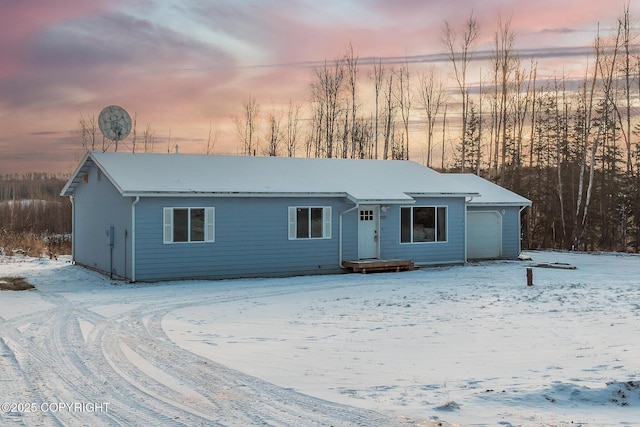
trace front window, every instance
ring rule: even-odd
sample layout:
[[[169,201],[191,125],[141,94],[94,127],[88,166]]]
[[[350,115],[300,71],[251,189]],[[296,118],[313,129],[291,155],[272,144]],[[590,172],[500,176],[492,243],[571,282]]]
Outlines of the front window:
[[[447,207],[422,207],[416,206],[414,207],[401,207],[401,243],[447,242]]]
[[[164,208],[164,243],[206,242],[214,242],[214,207],[208,208]]]
[[[316,239],[331,238],[331,207],[289,207],[289,239]]]

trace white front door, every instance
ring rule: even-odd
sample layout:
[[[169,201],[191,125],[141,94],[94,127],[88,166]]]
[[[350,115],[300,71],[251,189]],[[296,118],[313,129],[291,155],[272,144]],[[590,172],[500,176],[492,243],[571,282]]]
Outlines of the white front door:
[[[360,207],[358,213],[358,255],[359,259],[364,259],[379,258],[379,206],[375,205],[375,206]]]

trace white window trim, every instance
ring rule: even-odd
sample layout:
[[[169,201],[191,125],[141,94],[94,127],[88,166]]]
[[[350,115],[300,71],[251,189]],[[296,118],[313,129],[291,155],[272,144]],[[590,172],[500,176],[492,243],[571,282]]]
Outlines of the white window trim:
[[[288,206],[288,240],[312,240],[331,239],[331,230],[332,226],[331,217],[331,206]],[[311,237],[297,238],[297,209],[316,209],[318,208],[322,208],[323,232],[322,237]],[[309,227],[311,227],[311,220],[309,220]],[[309,236],[311,236],[311,230],[309,230]]]
[[[448,243],[449,239],[449,220],[448,216],[449,206],[445,205],[413,205],[411,206],[401,206],[400,211],[399,219],[400,223],[400,232],[399,236],[400,244],[404,245],[421,244],[441,244]],[[414,209],[413,208],[435,208],[435,231],[436,235],[434,241],[416,242],[414,240],[413,231],[413,221]],[[407,242],[402,241],[402,208],[410,208],[411,232],[411,241]],[[438,241],[437,238],[438,208],[445,208],[445,217],[446,221],[445,226],[446,239],[442,241]]]
[[[215,242],[215,207],[165,207],[163,210],[163,244],[198,244]],[[189,215],[187,215],[189,232],[188,239],[190,240],[183,242],[173,242],[173,215],[175,209],[185,209],[189,210]],[[204,209],[205,213],[204,234],[204,241],[190,241],[191,235],[191,223],[190,225],[191,217],[190,211],[193,209]]]

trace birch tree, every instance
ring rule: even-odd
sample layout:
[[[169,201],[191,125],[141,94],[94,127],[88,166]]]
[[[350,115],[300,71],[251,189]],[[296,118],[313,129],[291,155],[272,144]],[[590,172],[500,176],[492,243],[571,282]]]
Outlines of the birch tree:
[[[296,104],[295,106],[290,100],[288,107],[285,134],[285,142],[288,157],[294,157],[296,153],[296,148],[297,148],[300,130],[301,112],[301,106]]]
[[[461,157],[462,171],[464,173],[464,166],[466,159],[466,148],[465,139],[467,132],[467,110],[469,103],[469,89],[467,86],[467,70],[473,56],[472,48],[478,36],[479,30],[479,26],[472,12],[469,17],[465,22],[462,32],[460,33],[453,28],[449,22],[445,21],[442,40],[447,50],[448,56],[452,64],[454,71],[454,75],[462,100],[462,129],[461,133],[462,147]]]
[[[137,133],[137,113],[138,112],[134,113],[133,123],[132,132],[133,135],[132,140],[132,153],[136,153]]]
[[[621,64],[620,67],[622,74],[624,105],[619,107],[617,101],[614,106],[625,144],[626,150],[626,172],[631,172],[633,168],[631,139],[632,131],[631,121],[632,111],[632,104],[631,97],[633,72],[632,59],[634,43],[634,37],[631,32],[631,28],[629,8],[629,4],[626,4],[622,16],[618,18],[618,35],[616,39],[620,41],[622,52]],[[619,48],[616,44],[615,49]]]
[[[358,62],[358,57],[354,55],[353,46],[349,43],[349,48],[347,53],[344,58],[345,67],[346,69],[350,103],[349,107],[350,115],[349,131],[351,151],[351,157],[356,158],[357,143],[356,142],[356,116],[357,112],[356,95],[357,84]]]
[[[378,155],[379,129],[379,101],[385,73],[385,71],[382,65],[381,59],[377,58],[377,62],[374,58],[373,80],[375,96],[375,111],[374,130],[375,128],[374,137],[374,155],[375,159],[378,159]]]
[[[383,110],[384,130],[384,134],[383,159],[385,160],[389,158],[389,151],[393,143],[395,115],[396,115],[396,105],[394,101],[394,91],[393,82],[394,72],[392,71],[388,76],[384,88],[384,95],[385,109]]]
[[[78,132],[81,146],[83,153],[90,151],[96,150],[100,133],[96,116],[95,115],[89,116],[85,116],[81,114],[78,123]]]
[[[267,146],[264,154],[268,156],[278,156],[280,151],[280,147],[282,138],[281,127],[281,123],[282,115],[276,113],[273,109],[269,114],[267,118],[267,134],[266,136]]]
[[[205,152],[208,156],[212,154],[215,146],[219,137],[219,132],[217,129],[212,135],[212,124],[210,120],[207,142],[205,148]]]
[[[436,75],[437,71],[435,66],[430,66],[425,73],[420,75],[420,87],[419,98],[426,117],[426,165],[431,168],[434,140],[434,131],[440,110],[446,101],[447,96],[444,82]]]
[[[496,94],[497,109],[496,110],[496,125],[492,164],[493,168],[493,175],[499,175],[504,183],[505,168],[506,166],[508,145],[507,143],[508,133],[507,129],[508,119],[508,107],[509,85],[513,74],[516,70],[517,61],[513,53],[513,45],[515,37],[515,33],[511,30],[511,24],[510,19],[504,22],[499,18],[498,27],[495,33],[494,44],[494,82]],[[500,161],[497,159],[500,153]]]
[[[585,233],[587,220],[593,187],[595,171],[596,154],[598,147],[599,138],[596,137],[590,147],[590,137],[593,125],[593,115],[596,86],[598,79],[598,73],[600,66],[602,49],[599,31],[594,44],[595,58],[592,77],[588,88],[586,79],[583,87],[585,103],[584,131],[583,129],[584,145],[580,166],[580,174],[578,186],[578,199],[575,213],[573,238],[574,246],[578,246]],[[583,191],[585,184],[585,175],[587,164],[587,156],[589,152],[590,154],[588,181],[586,184],[586,191],[583,196]]]
[[[243,102],[241,115],[234,118],[234,122],[236,126],[236,130],[242,145],[242,153],[245,155],[255,155],[257,148],[257,137],[258,121],[259,107],[256,101],[256,99],[250,96],[249,99]]]
[[[155,130],[151,128],[151,123],[147,123],[147,125],[143,134],[143,148],[145,153],[149,153],[154,151],[155,137]]]
[[[315,116],[318,121],[314,124],[317,128],[318,141],[319,145],[317,148],[317,155],[321,155],[328,158],[334,157],[334,152],[337,133],[337,127],[341,112],[340,99],[344,85],[345,71],[342,60],[336,60],[331,68],[325,60],[324,66],[313,69],[316,79],[312,84],[312,101],[315,105],[317,111]]]
[[[400,112],[403,128],[402,146],[403,158],[407,160],[409,159],[409,127],[411,106],[412,98],[410,86],[410,79],[408,63],[405,61],[398,71],[396,94],[396,103]]]

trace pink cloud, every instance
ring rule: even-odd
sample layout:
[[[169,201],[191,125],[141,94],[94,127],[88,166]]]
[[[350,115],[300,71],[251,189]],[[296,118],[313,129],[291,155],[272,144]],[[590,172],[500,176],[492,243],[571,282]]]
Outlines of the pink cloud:
[[[475,2],[456,2],[449,0],[366,0],[357,2],[300,0],[293,2],[239,2],[234,0],[210,2],[182,1],[172,5],[170,21],[160,19],[157,5],[152,0],[99,2],[72,0],[33,3],[19,0],[5,0],[0,17],[0,130],[0,174],[10,169],[35,170],[26,164],[32,159],[51,159],[51,170],[63,170],[59,152],[71,153],[79,115],[97,115],[104,105],[120,104],[132,114],[137,113],[139,136],[149,122],[161,138],[169,138],[185,145],[185,150],[197,151],[207,137],[210,121],[214,130],[221,129],[217,152],[235,153],[237,144],[232,117],[240,113],[242,102],[253,95],[265,111],[308,99],[313,66],[344,56],[350,43],[361,61],[360,82],[367,82],[366,57],[401,58],[406,55],[419,61],[411,66],[419,69],[421,61],[431,61],[444,51],[439,39],[445,19],[460,27],[473,8],[481,27],[481,50],[489,51],[499,17],[510,19],[517,36],[515,48],[540,58],[551,73],[574,61],[578,68],[584,60],[580,48],[591,44],[599,20],[604,33],[613,27],[624,4],[580,0],[527,2],[503,0],[483,0],[481,9]],[[192,23],[199,31],[173,25],[175,16]],[[37,154],[50,144],[61,148],[56,156]],[[440,63],[446,74],[447,60]]]
[[[28,59],[33,53],[32,43],[37,34],[44,29],[70,21],[76,18],[94,14],[104,9],[106,3],[96,2],[89,2],[81,0],[62,0],[54,2],[30,2],[19,0],[7,0],[2,2],[2,13],[0,13],[0,79],[18,73],[28,65]]]

